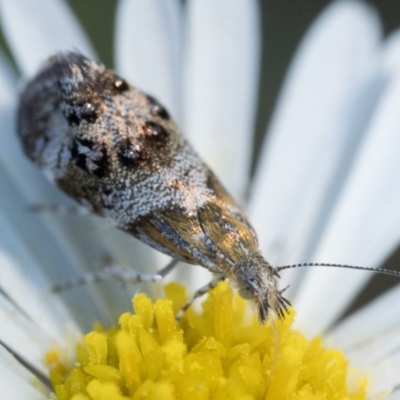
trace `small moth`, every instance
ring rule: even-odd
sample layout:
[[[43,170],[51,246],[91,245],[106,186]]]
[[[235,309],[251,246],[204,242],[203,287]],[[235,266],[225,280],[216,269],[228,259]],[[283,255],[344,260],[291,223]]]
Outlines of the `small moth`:
[[[256,302],[260,321],[265,322],[271,309],[283,318],[288,304],[278,288],[278,273],[263,257],[258,249],[256,233],[240,208],[181,134],[165,108],[155,99],[132,86],[112,71],[78,53],[66,52],[51,57],[39,72],[27,85],[21,95],[17,118],[18,134],[26,154],[59,188],[96,214],[107,218],[119,228],[158,250],[186,263],[197,264],[231,281],[243,298]]]
[[[293,266],[273,268],[262,256],[258,246],[256,233],[241,209],[181,134],[165,108],[155,99],[132,86],[112,71],[78,53],[66,52],[51,57],[36,76],[29,82],[21,95],[18,113],[18,134],[26,154],[59,188],[96,214],[107,218],[119,228],[158,250],[186,263],[200,265],[232,283],[243,298],[251,300],[256,304],[260,322],[265,322],[271,311],[283,319],[289,304],[278,287],[279,271]]]

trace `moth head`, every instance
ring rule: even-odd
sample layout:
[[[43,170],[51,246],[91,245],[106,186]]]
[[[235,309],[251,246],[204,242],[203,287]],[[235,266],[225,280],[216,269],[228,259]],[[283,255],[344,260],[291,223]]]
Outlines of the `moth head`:
[[[287,307],[291,304],[282,296],[283,290],[279,290],[278,283],[279,276],[276,270],[258,253],[254,253],[249,256],[240,260],[232,266],[232,278],[233,282],[237,288],[240,296],[245,299],[253,301],[257,308],[259,320],[262,324],[267,321],[270,311],[282,319],[288,311]]]

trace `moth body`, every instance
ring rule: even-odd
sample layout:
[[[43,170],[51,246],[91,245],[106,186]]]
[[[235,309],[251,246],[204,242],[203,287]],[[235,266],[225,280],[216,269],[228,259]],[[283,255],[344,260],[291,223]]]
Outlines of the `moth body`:
[[[240,208],[181,134],[165,108],[152,97],[145,94],[100,64],[76,53],[68,52],[51,57],[34,79],[29,82],[21,95],[18,113],[18,134],[26,154],[62,190],[96,214],[108,219],[119,228],[160,251],[187,263],[198,264],[217,274],[230,279],[244,298],[252,300],[257,304],[260,321],[265,321],[271,309],[282,318],[287,308],[278,286],[276,272],[259,253],[256,233]]]

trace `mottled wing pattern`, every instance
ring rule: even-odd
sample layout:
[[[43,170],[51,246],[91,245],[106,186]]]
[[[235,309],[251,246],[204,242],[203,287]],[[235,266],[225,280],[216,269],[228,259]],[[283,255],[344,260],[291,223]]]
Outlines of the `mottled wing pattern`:
[[[42,71],[27,87],[22,98],[19,113],[19,132],[27,155],[42,167],[60,188],[99,215],[106,217],[120,228],[159,250],[181,260],[195,264],[199,264],[214,271],[225,270],[242,258],[257,250],[256,234],[240,209],[180,133],[165,108],[154,99],[133,87],[105,67],[78,54],[68,53],[58,55],[50,59]]]
[[[266,321],[270,309],[282,318],[287,310],[287,303],[278,287],[277,272],[262,256],[258,249],[256,234],[241,210],[180,133],[165,108],[154,99],[138,90],[104,66],[77,53],[68,52],[51,57],[36,77],[29,82],[21,96],[18,114],[18,133],[26,154],[64,191],[96,214],[106,217],[118,227],[157,249],[178,259],[203,266],[229,280],[236,286],[241,296],[256,303],[260,322]]]

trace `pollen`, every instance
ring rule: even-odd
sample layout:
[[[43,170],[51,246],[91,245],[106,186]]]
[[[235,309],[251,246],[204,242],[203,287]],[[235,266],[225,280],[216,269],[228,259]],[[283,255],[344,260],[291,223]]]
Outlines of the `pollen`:
[[[221,283],[209,293],[200,312],[190,308],[177,324],[174,316],[187,299],[184,288],[176,283],[171,283],[165,287],[166,298],[154,302],[144,294],[138,294],[132,300],[134,312],[128,312],[121,315],[117,327],[106,329],[99,326],[85,336],[77,346],[77,357],[74,367],[68,370],[54,349],[50,350],[46,357],[50,372],[50,377],[58,400],[188,400],[303,400],[362,400],[366,398],[367,381],[360,377],[350,390],[346,383],[348,379],[348,362],[341,351],[324,348],[320,337],[310,341],[291,327],[294,319],[293,309],[285,320],[260,325],[255,315],[249,315],[246,302],[232,292],[228,284]]]

